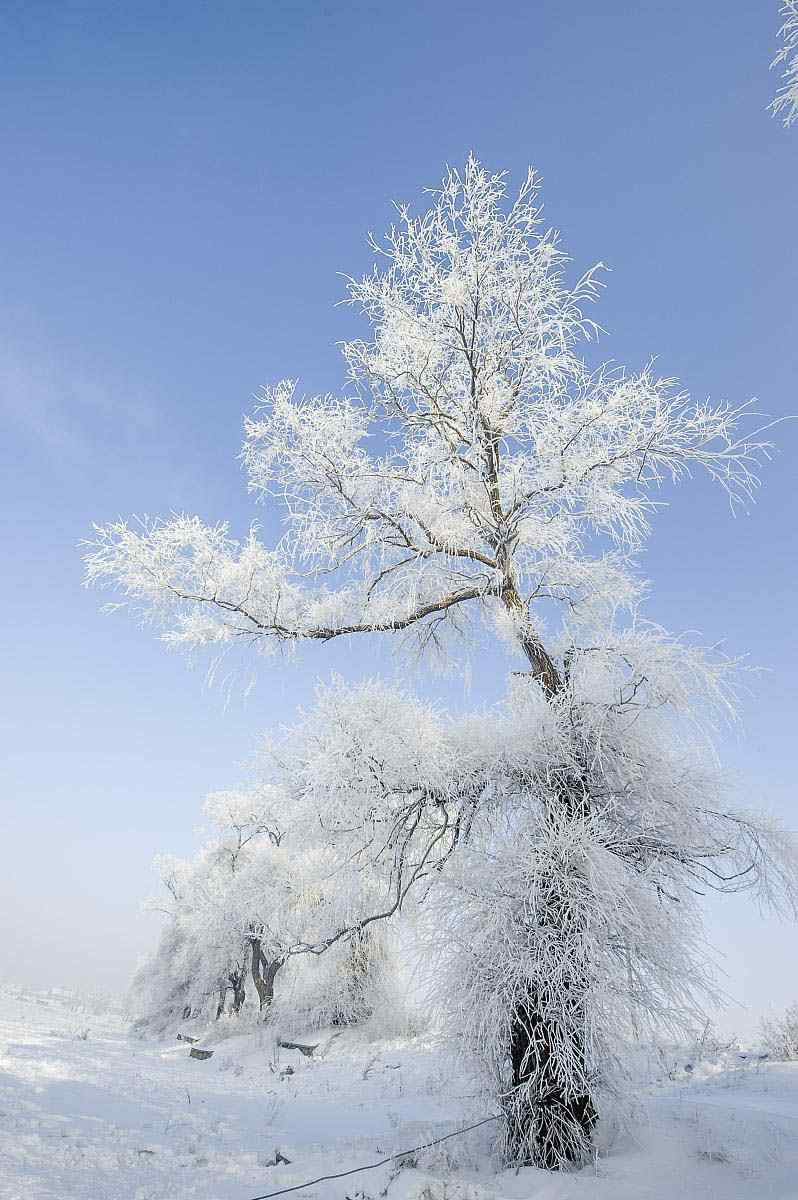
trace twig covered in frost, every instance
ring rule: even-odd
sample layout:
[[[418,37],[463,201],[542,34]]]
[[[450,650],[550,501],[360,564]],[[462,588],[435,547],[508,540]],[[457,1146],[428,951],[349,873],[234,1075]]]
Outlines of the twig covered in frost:
[[[782,85],[771,106],[773,113],[782,116],[785,127],[791,125],[798,116],[798,0],[783,0],[780,10],[783,20],[779,33],[783,43],[773,62],[773,66],[784,64]]]

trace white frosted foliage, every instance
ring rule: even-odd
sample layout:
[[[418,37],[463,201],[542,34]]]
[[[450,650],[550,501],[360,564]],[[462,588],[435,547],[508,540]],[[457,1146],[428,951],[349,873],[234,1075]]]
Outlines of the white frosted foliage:
[[[109,587],[162,626],[166,639],[187,648],[255,643],[261,648],[368,632],[401,632],[422,648],[447,648],[449,631],[466,632],[474,605],[503,605],[534,641],[536,601],[565,606],[570,621],[629,599],[627,558],[646,538],[661,483],[702,469],[723,486],[732,504],[748,502],[757,486],[757,462],[768,448],[741,428],[747,406],[693,401],[673,380],[657,376],[650,365],[630,371],[616,365],[589,365],[581,350],[599,331],[587,312],[599,294],[600,267],[569,284],[567,255],[543,220],[536,175],[531,170],[515,199],[508,200],[504,175],[491,174],[472,157],[462,173],[450,170],[427,211],[417,218],[401,206],[399,223],[375,249],[380,259],[372,274],[349,282],[350,300],[367,319],[371,335],[343,346],[350,382],[347,394],[304,395],[290,379],[265,390],[246,426],[242,457],[252,493],[282,507],[285,533],[276,547],[264,546],[255,527],[242,539],[190,516],[101,525],[87,556],[89,582]],[[598,553],[585,553],[598,536]]]
[[[785,126],[791,125],[798,117],[798,0],[783,0],[780,10],[782,22],[779,32],[782,45],[772,65],[782,67],[782,84],[771,106],[774,113],[782,117]]]

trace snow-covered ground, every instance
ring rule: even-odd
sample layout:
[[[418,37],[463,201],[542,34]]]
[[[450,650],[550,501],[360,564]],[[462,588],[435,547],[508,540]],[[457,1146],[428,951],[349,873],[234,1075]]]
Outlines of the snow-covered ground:
[[[215,1054],[204,1062],[189,1057],[189,1046],[130,1039],[122,1010],[56,989],[45,993],[0,986],[0,1195],[5,1200],[181,1200],[246,1200],[326,1174],[369,1163],[481,1119],[490,1111],[478,1090],[431,1037],[383,1040],[353,1030],[312,1037],[321,1044],[312,1057],[276,1046],[266,1030],[244,1036],[218,1036],[204,1042]],[[798,1064],[776,1064],[730,1054],[707,1060],[660,1062],[641,1098],[633,1125],[621,1133],[606,1121],[596,1164],[571,1175],[500,1171],[491,1157],[491,1124],[402,1161],[292,1193],[301,1200],[369,1200],[387,1194],[390,1200],[642,1200],[798,1200]]]

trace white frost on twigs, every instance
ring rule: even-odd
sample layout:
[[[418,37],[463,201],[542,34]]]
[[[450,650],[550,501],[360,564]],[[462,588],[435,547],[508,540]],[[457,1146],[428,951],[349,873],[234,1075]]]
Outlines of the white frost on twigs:
[[[798,117],[798,0],[783,0],[780,11],[784,21],[779,31],[783,44],[773,62],[773,66],[784,64],[782,85],[771,106],[774,113],[782,116],[785,127],[791,125]]]
[[[540,601],[584,621],[635,598],[629,558],[644,542],[661,486],[701,469],[723,486],[733,506],[749,502],[758,486],[758,465],[769,449],[757,431],[744,432],[749,406],[693,401],[673,380],[657,376],[650,364],[632,372],[611,363],[589,367],[580,349],[598,330],[585,311],[599,296],[599,267],[568,284],[567,260],[556,235],[543,224],[537,177],[530,171],[515,199],[507,200],[505,175],[492,174],[471,157],[462,173],[450,169],[427,211],[417,218],[400,207],[400,221],[379,247],[380,267],[349,285],[349,296],[371,325],[371,337],[343,345],[353,393],[303,396],[291,379],[266,389],[246,426],[243,459],[252,492],[281,504],[285,534],[275,548],[266,547],[255,529],[239,541],[224,524],[209,525],[192,516],[99,526],[87,555],[87,582],[116,588],[134,606],[163,626],[165,639],[185,648],[256,643],[260,649],[369,632],[399,632],[421,649],[446,649],[451,633],[468,633],[474,608],[502,606],[512,615],[521,643],[535,641]]]

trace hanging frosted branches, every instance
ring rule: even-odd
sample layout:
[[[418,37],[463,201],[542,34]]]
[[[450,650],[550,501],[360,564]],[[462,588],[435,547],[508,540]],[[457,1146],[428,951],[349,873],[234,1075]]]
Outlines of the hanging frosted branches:
[[[775,823],[731,804],[729,783],[715,763],[706,737],[712,722],[734,715],[735,665],[668,637],[656,627],[637,625],[571,652],[566,682],[553,700],[530,678],[517,678],[503,706],[456,719],[378,682],[347,689],[340,681],[318,690],[317,705],[268,752],[271,769],[296,821],[333,851],[323,885],[331,898],[319,940],[304,939],[293,950],[318,953],[412,904],[425,908],[431,983],[461,1045],[484,1062],[507,1113],[506,1148],[510,1158],[553,1168],[583,1157],[600,1095],[617,1084],[617,1056],[632,1027],[677,1036],[703,1019],[703,1006],[713,991],[702,931],[700,900],[707,892],[749,892],[764,906],[794,917],[798,908],[795,844]],[[350,902],[363,874],[370,881],[371,905]]]
[[[364,873],[380,881],[381,894],[373,899],[374,910],[399,908],[409,890],[442,877],[453,850],[504,827],[512,837],[520,811],[527,831],[519,841],[525,854],[535,826],[548,838],[590,837],[664,901],[685,890],[753,891],[764,904],[793,912],[795,887],[789,839],[761,818],[729,807],[729,784],[714,763],[706,737],[710,719],[733,715],[735,665],[673,639],[654,626],[634,625],[599,643],[572,649],[567,682],[552,702],[530,678],[518,677],[504,706],[457,719],[385,684],[371,681],[350,689],[340,679],[317,689],[316,705],[268,749],[264,775],[284,798],[289,820],[332,852],[334,888],[351,902],[352,879]],[[328,936],[336,934],[342,914],[330,898]],[[572,800],[577,791],[583,796],[578,812]]]
[[[295,905],[282,922],[285,960],[359,948],[387,919],[421,906],[432,943],[422,957],[459,1044],[484,1062],[506,1113],[505,1142],[509,1158],[554,1168],[583,1157],[602,1094],[617,1083],[616,1061],[631,1027],[677,1036],[699,1021],[712,986],[701,924],[700,898],[709,892],[750,892],[764,907],[795,916],[798,888],[794,842],[775,824],[730,802],[730,784],[714,761],[709,736],[719,721],[734,717],[737,665],[639,622],[570,648],[561,686],[553,698],[530,676],[516,677],[503,705],[457,718],[377,680],[350,687],[340,680],[318,687],[314,706],[266,746],[255,792],[280,798],[282,826],[303,851],[292,881],[313,904]]]

